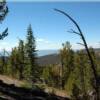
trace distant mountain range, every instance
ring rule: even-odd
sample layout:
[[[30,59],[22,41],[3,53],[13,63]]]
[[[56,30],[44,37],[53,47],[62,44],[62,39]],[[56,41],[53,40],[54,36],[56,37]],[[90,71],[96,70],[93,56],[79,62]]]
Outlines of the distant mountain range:
[[[52,54],[56,54],[60,51],[58,50],[39,50],[38,49],[37,54],[39,57]],[[9,56],[11,53],[11,51],[7,51],[5,54],[5,56]],[[4,51],[0,51],[0,56],[3,56],[4,55]]]
[[[60,62],[60,58],[59,54],[49,54],[51,55],[47,55],[39,57],[37,61],[40,66],[44,66],[52,64],[59,64]]]
[[[39,56],[38,59],[38,63],[40,66],[44,66],[52,64],[59,64],[60,62],[60,57],[58,53],[60,51],[56,50],[52,51],[53,50],[49,51],[51,50],[44,51],[46,50],[42,51],[42,53],[40,50],[40,54],[43,56]],[[94,49],[97,54],[100,55],[100,48],[96,48]],[[75,51],[76,51],[76,50],[75,49]],[[86,51],[85,50],[85,52],[86,52]]]
[[[54,54],[58,54],[59,52],[59,50],[55,49],[57,50],[51,50],[47,49],[49,50],[39,50],[38,49],[37,54],[40,58],[42,56]],[[100,48],[93,48],[96,50],[94,51],[100,53]],[[6,52],[5,55],[8,56],[9,53],[9,55],[12,53],[10,51],[6,51],[8,52],[8,55]],[[3,53],[5,52],[1,51],[0,51],[0,56],[5,54]],[[77,51],[76,49],[75,51]]]
[[[39,57],[49,55],[54,54],[58,54],[59,52],[59,50],[40,50],[38,51],[37,52],[37,53]],[[100,53],[100,48],[94,48],[95,52]],[[77,51],[76,49],[75,51]]]
[[[58,54],[59,52],[59,50],[41,50],[37,51],[37,53],[39,57],[52,54]]]
[[[58,52],[59,54],[59,50],[39,50],[38,52],[37,50],[38,57],[37,61],[40,66],[43,66],[53,64],[59,64],[60,62],[60,58]],[[96,48],[94,49],[97,54],[100,55],[100,48]],[[1,52],[1,55],[3,55],[3,52]],[[6,56],[8,56],[7,54]],[[9,53],[10,55],[10,52]]]

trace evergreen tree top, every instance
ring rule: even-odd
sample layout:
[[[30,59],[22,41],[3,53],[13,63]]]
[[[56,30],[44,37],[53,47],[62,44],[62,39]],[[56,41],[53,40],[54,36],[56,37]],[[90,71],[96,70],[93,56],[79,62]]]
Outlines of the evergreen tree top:
[[[33,32],[31,24],[30,23],[27,29],[27,31],[29,34],[33,34]]]

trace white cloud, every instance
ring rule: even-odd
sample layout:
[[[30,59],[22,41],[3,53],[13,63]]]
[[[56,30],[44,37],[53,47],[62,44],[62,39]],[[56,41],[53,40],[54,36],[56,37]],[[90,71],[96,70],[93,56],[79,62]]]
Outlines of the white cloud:
[[[40,49],[38,50],[43,49],[59,49],[60,48],[60,44],[58,43],[56,43],[52,41],[50,41],[46,39],[41,38],[37,38],[36,40],[37,44],[37,49]]]
[[[9,46],[10,45],[6,42],[2,41],[0,41],[0,50],[1,52],[4,48],[8,50]]]
[[[100,43],[88,43],[88,47],[99,48],[100,48]],[[84,49],[85,47],[79,44],[73,44],[72,47],[74,49]]]
[[[36,40],[37,44],[37,48],[38,50],[43,49],[58,49],[62,48],[62,43],[52,41],[45,39],[41,38],[37,38]],[[72,43],[74,44],[70,44],[72,45],[72,49],[84,49],[84,46],[80,45],[76,43]],[[88,43],[88,47],[99,48],[100,48],[100,43]]]
[[[11,51],[12,48],[16,46],[18,46],[18,42],[14,43],[12,43],[8,42],[0,41],[0,51],[2,51],[4,49],[8,51]]]
[[[57,42],[42,38],[37,38],[36,41],[36,49],[38,50],[51,49],[58,49],[62,48],[62,43],[61,42]],[[6,51],[11,51],[12,48],[16,46],[18,46],[18,41],[14,42],[7,41],[9,42],[5,41],[0,41],[0,51],[2,51],[4,49],[8,50]],[[84,47],[84,46],[74,43],[72,44],[71,44],[73,49],[83,49]],[[100,43],[99,42],[97,43],[88,43],[88,47],[92,46],[94,48],[100,48]]]
[[[37,37],[36,42],[41,42],[39,43],[43,42],[41,43],[47,43],[48,44],[52,42],[45,39],[39,38],[38,39]]]
[[[8,45],[8,42],[0,42],[0,45],[3,46]]]
[[[100,48],[100,43],[89,43],[89,45],[88,43],[89,47],[98,48]]]

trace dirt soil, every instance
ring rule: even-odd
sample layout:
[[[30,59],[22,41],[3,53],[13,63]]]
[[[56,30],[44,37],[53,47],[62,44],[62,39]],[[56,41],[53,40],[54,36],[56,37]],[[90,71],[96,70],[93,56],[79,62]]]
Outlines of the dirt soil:
[[[14,85],[19,87],[23,82],[16,79],[10,78],[6,76],[2,75],[0,75],[0,81],[1,79],[4,83],[11,84],[16,84]]]

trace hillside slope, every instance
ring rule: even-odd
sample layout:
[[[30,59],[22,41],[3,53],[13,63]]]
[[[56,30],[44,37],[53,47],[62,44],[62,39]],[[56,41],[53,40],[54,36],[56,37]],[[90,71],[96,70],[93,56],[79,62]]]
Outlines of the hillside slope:
[[[56,64],[60,63],[60,58],[58,54],[53,54],[44,56],[38,58],[38,63],[40,66],[44,66],[52,64]]]
[[[55,95],[51,93],[49,93],[49,94],[45,92],[39,88],[32,88],[34,89],[20,87],[16,86],[13,84],[13,80],[9,78],[5,77],[7,76],[1,76],[0,74],[0,100],[70,100],[68,98]],[[17,83],[15,84],[20,84],[20,81],[16,80]],[[2,82],[4,81],[7,82],[7,83]],[[8,79],[8,82],[7,81]]]

